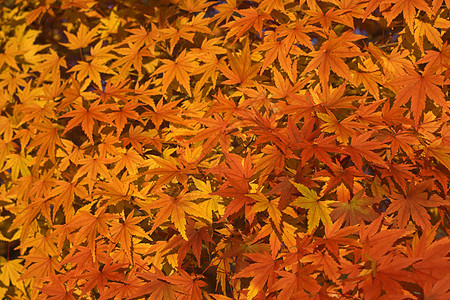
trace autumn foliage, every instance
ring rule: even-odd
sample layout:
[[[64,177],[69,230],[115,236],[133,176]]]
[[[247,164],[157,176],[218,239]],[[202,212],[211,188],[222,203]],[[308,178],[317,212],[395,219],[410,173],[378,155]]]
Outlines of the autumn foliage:
[[[450,299],[449,221],[450,155],[450,44],[449,0],[108,0],[0,0],[0,276],[0,299],[216,299]]]

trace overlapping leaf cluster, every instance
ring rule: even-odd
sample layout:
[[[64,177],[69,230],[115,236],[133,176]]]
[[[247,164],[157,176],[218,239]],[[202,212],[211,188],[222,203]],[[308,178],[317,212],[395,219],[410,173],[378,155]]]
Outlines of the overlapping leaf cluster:
[[[0,297],[18,299],[355,299],[444,299],[449,297],[448,223],[450,163],[449,99],[448,94],[450,56],[448,0],[263,0],[247,1],[167,0],[153,1],[38,0],[34,1],[2,1],[0,24],[0,120],[1,218]]]

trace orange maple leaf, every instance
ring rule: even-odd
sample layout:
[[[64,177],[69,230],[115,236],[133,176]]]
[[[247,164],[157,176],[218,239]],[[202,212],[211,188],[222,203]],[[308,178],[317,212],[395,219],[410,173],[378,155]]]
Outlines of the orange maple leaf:
[[[59,271],[61,267],[58,261],[56,256],[50,256],[46,253],[42,253],[44,252],[37,250],[33,253],[25,256],[26,261],[24,267],[24,271],[20,279],[27,279],[31,278],[42,279],[48,276],[54,275],[55,271]]]
[[[390,196],[392,202],[386,211],[389,214],[394,212],[398,212],[397,218],[399,223],[399,228],[405,228],[410,218],[419,226],[424,230],[428,230],[432,227],[430,222],[431,216],[424,207],[436,207],[441,205],[445,205],[446,202],[437,195],[433,195],[430,199],[425,191],[432,183],[431,179],[417,184],[412,182],[408,185],[408,189],[404,195],[393,193]]]
[[[219,65],[219,70],[229,79],[222,82],[225,84],[240,84],[241,87],[245,87],[253,84],[252,80],[257,74],[260,67],[258,63],[253,63],[251,59],[249,43],[248,38],[240,55],[234,54],[229,51],[228,54],[229,66],[231,67],[231,71],[226,65]]]
[[[237,41],[244,33],[253,27],[256,29],[260,37],[264,36],[263,35],[262,30],[264,20],[272,20],[272,18],[269,14],[265,13],[261,13],[255,8],[251,7],[251,8],[234,11],[242,16],[242,17],[234,21],[229,22],[222,26],[228,28],[227,38],[234,36],[234,40],[233,43]]]
[[[339,37],[332,31],[326,41],[321,45],[320,50],[311,52],[308,55],[313,57],[304,70],[301,76],[302,76],[311,71],[318,69],[319,78],[324,89],[328,89],[329,82],[330,70],[334,72],[339,76],[348,80],[351,82],[353,81],[350,70],[348,66],[343,59],[346,58],[362,55],[361,51],[351,42],[364,38],[363,37],[352,33],[351,31],[347,31]]]
[[[184,190],[178,195],[174,197],[158,192],[155,193],[160,197],[143,209],[160,209],[156,215],[150,234],[154,232],[158,227],[170,217],[172,222],[185,240],[189,240],[186,234],[186,213],[207,220],[208,218],[207,214],[202,209],[199,205],[192,201],[190,196],[186,195],[186,190]]]
[[[115,162],[118,158],[114,159],[96,156],[92,157],[93,156],[86,156],[88,157],[76,161],[76,163],[82,165],[74,176],[71,182],[75,182],[84,175],[87,175],[86,178],[88,182],[89,190],[92,191],[92,189],[97,180],[98,173],[108,179],[112,177],[106,165]]]
[[[92,145],[94,145],[93,134],[94,120],[105,122],[111,125],[111,120],[103,111],[112,107],[108,104],[99,104],[101,100],[97,100],[87,109],[81,106],[75,105],[75,110],[66,113],[59,118],[73,117],[68,123],[63,133],[63,135],[68,131],[81,123],[82,129],[88,137]]]
[[[101,295],[105,290],[106,284],[108,281],[119,281],[123,279],[122,272],[117,272],[118,269],[122,268],[128,264],[121,264],[115,263],[109,258],[108,262],[104,266],[100,266],[97,264],[93,267],[89,267],[85,270],[88,271],[79,276],[79,277],[87,280],[83,287],[81,295],[83,295],[91,291],[95,286]]]
[[[275,273],[278,269],[279,264],[269,253],[265,252],[264,254],[258,253],[249,253],[243,254],[254,261],[254,262],[235,275],[236,278],[247,277],[252,277],[247,295],[247,299],[253,299],[264,287],[267,283],[268,289],[273,288],[272,287],[275,282]]]
[[[400,106],[411,100],[411,109],[416,124],[418,124],[423,112],[425,108],[427,97],[443,108],[448,112],[450,111],[442,89],[438,85],[444,85],[444,76],[430,73],[431,69],[429,69],[420,74],[413,70],[408,71],[409,75],[397,78],[391,81],[390,84],[395,87],[401,87],[396,96],[396,100],[395,105]]]
[[[96,239],[98,234],[106,237],[110,236],[109,232],[109,228],[108,224],[114,219],[118,218],[118,216],[110,213],[105,213],[106,208],[101,208],[93,215],[86,211],[82,211],[76,214],[68,223],[70,225],[74,228],[78,228],[78,231],[75,235],[73,241],[74,245],[78,246],[86,240],[87,242],[87,246],[91,251],[94,262],[96,259]]]
[[[110,232],[112,236],[112,240],[115,244],[120,242],[121,247],[130,258],[132,254],[132,242],[133,244],[132,236],[136,236],[144,238],[151,240],[150,236],[143,230],[143,228],[137,225],[135,225],[148,217],[134,217],[132,211],[123,222],[114,223],[111,227]]]

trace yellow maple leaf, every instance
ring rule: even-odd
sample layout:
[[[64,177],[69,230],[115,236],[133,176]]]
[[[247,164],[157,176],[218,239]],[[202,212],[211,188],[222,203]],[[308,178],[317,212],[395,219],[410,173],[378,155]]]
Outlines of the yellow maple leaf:
[[[98,26],[95,27],[90,30],[89,29],[86,25],[82,24],[81,24],[77,31],[76,35],[68,32],[65,32],[66,35],[68,40],[68,43],[62,43],[62,45],[66,46],[68,49],[73,50],[80,49],[86,47],[92,42],[96,39]]]
[[[259,193],[255,194],[249,194],[248,196],[256,200],[256,202],[252,208],[250,212],[250,214],[263,211],[267,211],[270,219],[271,219],[277,230],[281,232],[280,227],[282,216],[281,212],[278,208],[278,204],[279,198],[276,199],[271,201],[263,194],[262,193]]]
[[[186,54],[186,50],[183,51],[174,61],[166,59],[161,59],[164,65],[155,70],[154,73],[155,74],[163,73],[162,78],[163,83],[162,88],[163,93],[166,92],[169,85],[173,80],[174,78],[185,88],[189,95],[191,95],[190,81],[189,72],[193,72],[196,68],[196,64],[194,61],[194,57],[190,53]]]
[[[22,274],[23,265],[21,264],[23,260],[22,259],[6,260],[2,257],[0,257],[0,265],[1,263],[0,272],[0,282],[1,282],[7,286],[11,285],[16,285],[18,279],[19,279],[21,272]]]
[[[307,214],[308,222],[308,233],[310,233],[318,226],[320,221],[326,226],[332,225],[330,214],[332,210],[327,204],[331,203],[335,201],[319,201],[319,197],[315,191],[311,190],[304,185],[293,182],[292,183],[305,197],[298,197],[293,203],[294,206],[297,206],[308,210],[308,216]]]

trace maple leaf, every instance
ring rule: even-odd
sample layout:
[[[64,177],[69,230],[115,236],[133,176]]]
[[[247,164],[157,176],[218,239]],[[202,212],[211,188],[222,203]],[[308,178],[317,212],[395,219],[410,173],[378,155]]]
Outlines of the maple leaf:
[[[19,71],[19,67],[16,62],[15,56],[18,55],[22,54],[14,43],[10,42],[8,42],[5,46],[5,48],[4,53],[0,53],[0,67],[2,67],[5,63],[9,66]]]
[[[418,64],[428,63],[427,64],[424,71],[429,74],[440,74],[445,71],[445,65],[450,65],[450,45],[446,41],[440,50],[441,51],[436,51],[432,50],[426,51],[426,55],[421,58],[417,61],[417,65]]]
[[[115,298],[125,299],[126,298],[133,298],[137,291],[143,284],[142,279],[138,278],[135,272],[130,272],[125,280],[118,282],[108,282],[106,285],[107,287],[100,297],[99,300]]]
[[[203,56],[200,58],[203,63],[190,74],[195,75],[202,74],[202,76],[196,84],[196,88],[199,87],[199,88],[203,87],[208,80],[211,79],[213,87],[215,87],[217,83],[217,79],[219,74],[219,66],[224,64],[224,59],[226,58],[221,58],[218,60],[216,55],[210,54],[208,51],[208,54]]]
[[[164,105],[161,99],[156,106],[152,104],[153,111],[150,110],[142,114],[143,117],[151,116],[150,117],[155,126],[158,130],[164,120],[174,123],[181,124],[185,125],[185,120],[179,116],[180,112],[177,106],[180,102],[179,100],[169,102]]]
[[[36,135],[34,139],[30,143],[29,147],[34,147],[40,145],[39,149],[37,153],[38,160],[40,160],[47,154],[52,162],[56,163],[56,146],[62,146],[62,144],[58,132],[58,128],[48,121],[45,121],[37,125],[34,127],[42,132]]]
[[[181,240],[181,245],[178,251],[178,266],[181,267],[183,261],[186,255],[191,248],[199,266],[201,266],[201,254],[204,242],[215,243],[212,239],[208,231],[207,232],[207,227],[196,228],[194,221],[188,218],[187,223],[186,233],[188,240],[186,241],[180,237],[174,237],[178,240]]]
[[[331,167],[333,166],[333,162],[329,153],[327,152],[341,152],[338,146],[334,145],[335,137],[331,136],[325,137],[323,133],[313,142],[310,142],[306,140],[295,144],[296,147],[304,148],[300,154],[302,165],[305,165],[308,160],[313,157],[317,158],[320,161]]]
[[[362,37],[354,34],[349,31],[338,37],[333,34],[323,43],[318,51],[314,51],[309,54],[313,58],[308,64],[302,73],[302,76],[313,70],[318,69],[319,78],[324,90],[328,87],[329,82],[330,70],[334,72],[339,76],[348,80],[352,81],[351,73],[349,68],[342,58],[352,57],[362,55],[359,50],[352,42],[361,39]]]
[[[235,101],[231,98],[225,97],[225,96],[219,88],[218,95],[214,96],[215,100],[217,100],[208,111],[205,115],[204,117],[221,113],[225,113],[225,118],[226,120],[230,119],[231,115],[241,113],[242,109],[241,105],[235,103]]]
[[[400,281],[410,281],[411,272],[404,270],[412,264],[414,260],[403,257],[395,257],[391,254],[383,257],[379,262],[377,261],[373,266],[371,271],[373,278],[363,282],[361,285],[363,290],[371,297],[376,298],[380,296],[382,290],[387,291],[394,295],[403,295],[403,289],[399,282]]]
[[[234,21],[229,22],[222,26],[228,28],[226,40],[230,37],[234,36],[234,43],[247,31],[253,27],[257,30],[259,36],[263,37],[262,29],[264,20],[272,20],[272,18],[269,14],[265,13],[260,13],[255,8],[251,7],[251,8],[238,10],[235,12],[242,16],[242,17]]]
[[[397,184],[399,184],[401,188],[402,188],[404,192],[406,190],[407,180],[413,179],[414,175],[410,170],[414,169],[414,166],[407,164],[393,164],[392,162],[387,166],[389,166],[389,170],[383,169],[385,170],[381,170],[382,175],[382,179],[388,176],[391,176]]]
[[[322,126],[324,132],[330,133],[334,133],[336,136],[336,140],[341,143],[346,144],[348,141],[348,139],[356,134],[356,130],[355,129],[360,125],[356,122],[352,121],[356,116],[350,116],[342,120],[338,120],[334,114],[330,111],[327,111],[327,113],[317,113],[318,117],[325,122]]]
[[[450,294],[447,282],[450,280],[449,276],[447,276],[442,278],[438,281],[431,287],[430,285],[426,285],[424,289],[424,294],[426,298],[444,299],[450,297]]]
[[[381,143],[373,140],[369,140],[373,133],[369,131],[356,136],[352,138],[350,145],[344,147],[345,152],[349,155],[356,166],[361,171],[363,164],[362,157],[370,162],[386,167],[386,164],[384,160],[374,152],[372,150],[384,148],[385,146]]]
[[[221,146],[225,149],[229,141],[227,134],[235,130],[235,125],[231,122],[230,117],[226,118],[222,118],[219,114],[214,114],[214,118],[203,118],[197,121],[209,127],[200,131],[193,137],[188,142],[193,143],[206,139],[202,147],[202,156],[203,156],[210,152],[217,144],[219,141]]]
[[[90,47],[90,53],[91,55],[86,57],[87,62],[88,61],[97,60],[102,61],[105,63],[112,59],[116,58],[116,56],[110,52],[115,48],[111,45],[106,45],[101,41],[98,42],[92,47]],[[126,83],[126,80],[125,82],[122,83]]]
[[[55,274],[55,271],[60,271],[60,265],[57,260],[55,256],[50,256],[42,251],[36,250],[35,252],[26,256],[25,259],[24,270],[20,278],[22,280],[31,278],[42,279],[45,277]]]
[[[404,229],[386,229],[380,230],[381,224],[384,218],[384,215],[382,215],[368,225],[360,227],[360,239],[363,244],[362,251],[359,255],[368,258],[369,260],[376,261],[384,256],[388,252],[392,250],[392,245],[398,240],[404,236],[408,235],[411,231]]]
[[[368,177],[366,174],[357,169],[353,166],[350,166],[344,169],[341,163],[337,161],[337,164],[332,164],[330,170],[323,171],[317,172],[317,176],[318,175],[329,177],[329,179],[326,184],[326,188],[322,191],[325,193],[330,191],[337,187],[340,188],[344,187],[348,187],[349,190],[354,191],[354,182],[355,178],[361,178]],[[339,196],[338,194],[338,200],[342,201]],[[345,186],[341,185],[344,184]]]
[[[366,7],[365,12],[363,16],[363,21],[365,21],[368,16],[381,5],[382,7],[386,2],[387,1],[379,0],[371,0],[367,3]]]
[[[339,268],[339,264],[333,259],[327,251],[322,251],[324,252],[320,252],[312,254],[306,255],[303,259],[302,257],[302,262],[311,262],[315,264],[320,265],[324,272],[327,277],[334,282],[338,281]]]
[[[181,269],[177,271],[179,275],[172,275],[165,278],[165,280],[182,288],[181,294],[178,299],[202,299],[202,292],[201,287],[208,285],[203,281],[199,280],[200,276],[191,276],[186,272]]]
[[[82,296],[96,287],[99,293],[102,294],[104,291],[106,286],[107,280],[121,281],[123,277],[117,270],[125,266],[127,264],[121,264],[113,263],[111,259],[103,266],[99,266],[98,264],[94,267],[89,267],[85,270],[88,271],[79,276],[81,278],[87,280],[82,290]]]
[[[120,99],[121,100],[125,102],[125,106],[129,107],[133,107],[135,103],[134,101],[127,101],[127,93],[131,92],[134,90],[129,88],[124,88],[124,87],[128,82],[128,80],[120,81],[116,83],[114,83],[109,80],[108,79],[105,86],[102,86],[102,89],[95,89],[94,91],[101,96],[100,97],[101,102],[106,103],[109,99],[114,98]]]
[[[287,271],[281,270],[276,272],[282,277],[273,284],[270,290],[276,291],[279,290],[280,292],[277,299],[291,299],[296,296],[302,298],[309,297],[304,291],[311,293],[316,292],[320,290],[320,286],[315,279],[312,274],[316,270],[316,266],[312,265],[308,265],[302,266],[299,264],[295,265],[292,271]]]
[[[175,293],[176,287],[168,281],[166,280],[167,276],[165,276],[159,269],[155,268],[156,273],[146,272],[141,272],[137,273],[137,276],[145,280],[145,284],[141,285],[133,295],[136,297],[144,295],[150,294],[149,300],[173,300],[177,299]]]
[[[107,104],[99,104],[101,100],[97,100],[87,109],[81,106],[76,105],[75,107],[76,109],[63,114],[60,118],[72,117],[69,121],[63,133],[63,135],[68,131],[77,126],[81,123],[82,130],[88,137],[91,143],[94,144],[93,136],[94,120],[105,122],[109,124],[111,123],[110,119],[103,111],[111,107],[111,105]]]
[[[331,206],[336,208],[329,214],[335,220],[343,217],[345,221],[345,224],[354,225],[359,223],[362,221],[372,221],[376,219],[378,215],[371,206],[377,200],[371,198],[364,195],[364,190],[361,190],[354,195],[350,201],[346,202],[336,202],[331,204]]]
[[[431,10],[426,1],[422,0],[400,0],[395,3],[388,12],[384,13],[384,14],[389,25],[401,12],[404,17],[406,22],[411,30],[412,32],[413,25],[413,21],[415,17],[416,13],[416,8],[420,10],[424,11],[429,14],[431,14]]]
[[[152,155],[152,159],[156,162],[156,164],[160,166],[159,168],[152,168],[145,172],[147,178],[151,178],[155,175],[161,175],[153,187],[155,190],[167,183],[170,182],[175,178],[182,183],[186,182],[188,178],[186,173],[188,173],[184,166],[174,159],[170,157],[166,159],[160,158]]]
[[[213,195],[213,191],[210,180],[205,182],[197,179],[196,178],[192,178],[193,181],[197,190],[192,191],[186,195],[192,199],[190,200],[196,200],[204,198],[209,200],[201,202],[200,205],[203,209],[208,217],[208,220],[212,220],[213,216],[213,212],[217,212],[219,216],[223,214],[224,208],[218,201],[222,198],[217,195]]]
[[[7,287],[11,285],[9,284],[16,285],[24,267],[22,263],[24,261],[21,259],[16,259],[4,261],[6,260],[2,256],[0,259],[1,264],[0,271],[1,269],[0,276],[0,280],[5,286],[6,284]]]
[[[44,13],[49,9],[49,5],[47,3],[46,5],[42,5],[36,8],[30,12],[29,13],[27,16],[27,20],[26,24],[29,25],[33,23],[40,15]]]
[[[260,140],[256,143],[258,144],[260,143],[271,142],[277,146],[282,152],[288,152],[286,146],[288,143],[284,135],[279,131],[281,131],[277,126],[276,120],[276,116],[274,115],[267,117],[255,111],[251,112],[249,111],[245,111],[242,113],[244,121],[249,121],[244,123],[246,125],[251,126],[251,133],[260,136]]]
[[[63,45],[72,50],[84,48],[88,46],[91,43],[96,40],[96,38],[98,26],[93,28],[90,31],[89,29],[86,25],[82,24],[79,27],[76,35],[73,34],[68,32],[65,32],[66,35],[68,40],[68,43],[62,43]]]
[[[184,26],[182,25],[178,22],[179,23],[177,27],[172,27],[161,29],[158,30],[161,35],[159,40],[163,40],[170,39],[169,44],[170,42],[170,48],[169,50],[170,54],[173,54],[175,46],[176,46],[180,39],[181,38],[182,38],[193,43],[194,42],[193,40],[195,33],[191,32],[190,28],[188,26]]]
[[[318,28],[310,25],[306,25],[307,20],[303,19],[297,19],[295,23],[291,23],[294,25],[288,24],[287,26],[283,26],[284,24],[279,27],[279,37],[286,37],[281,41],[285,46],[288,52],[294,44],[295,41],[307,47],[311,50],[314,50],[314,47],[309,36],[306,34],[310,32],[314,32],[318,31]]]
[[[91,250],[87,247],[81,246],[77,246],[72,248],[69,254],[61,261],[61,265],[68,264],[68,263],[72,264],[72,269],[74,269],[74,274],[79,275],[88,267],[92,268],[95,267],[95,262]]]
[[[186,234],[186,213],[206,220],[208,219],[208,217],[198,204],[194,203],[186,194],[186,190],[183,190],[180,194],[174,197],[168,195],[164,193],[156,192],[159,197],[146,207],[143,209],[159,209],[158,213],[156,214],[150,234],[151,234],[164,222],[170,217],[172,222],[185,240],[189,240]]]
[[[145,47],[141,49],[141,45],[137,43],[136,44],[128,43],[128,47],[122,48],[118,48],[114,49],[114,51],[124,56],[113,63],[110,68],[112,69],[121,66],[121,73],[129,70],[132,64],[137,71],[139,75],[141,75],[142,69],[142,61],[143,57],[148,56],[153,56]]]
[[[65,58],[59,56],[57,52],[50,48],[50,54],[42,55],[43,61],[34,69],[40,73],[40,75],[38,80],[38,84],[39,83],[43,82],[46,78],[49,73],[51,78],[60,78],[60,67],[67,68],[67,64]]]
[[[430,74],[430,69],[420,74],[413,70],[409,70],[409,75],[393,80],[389,83],[395,87],[401,87],[396,96],[396,105],[401,106],[410,100],[412,113],[416,124],[418,124],[423,112],[425,108],[427,97],[443,108],[447,111],[450,110],[445,100],[445,96],[441,89],[437,85],[443,85],[444,81],[443,76],[436,74]]]
[[[73,288],[74,284],[72,283],[67,283],[67,288],[64,284],[64,281],[60,281],[66,279],[61,275],[51,275],[49,278],[51,283],[41,288],[39,286],[38,288],[43,294],[47,295],[49,299],[58,300],[56,299],[67,300],[76,300],[72,293],[76,290]]]
[[[411,134],[410,132],[404,131],[400,131],[395,133],[394,133],[387,136],[384,142],[390,142],[391,148],[391,155],[395,155],[398,151],[400,149],[404,151],[407,155],[408,157],[412,159],[413,157],[413,150],[412,146],[418,145],[418,141],[416,137]]]
[[[269,217],[275,226],[275,228],[279,231],[280,231],[280,227],[282,214],[281,213],[278,208],[278,199],[271,201],[268,200],[266,196],[260,193],[256,194],[249,194],[248,196],[256,200],[256,202],[252,208],[249,214],[263,211],[267,211],[269,216]]]
[[[134,217],[132,212],[127,217],[123,222],[115,223],[111,226],[110,232],[112,236],[112,241],[116,243],[120,242],[121,246],[131,258],[132,242],[132,237],[133,235],[151,240],[150,236],[146,233],[144,231],[141,227],[136,225],[138,223],[147,218],[145,217]]]
[[[270,254],[266,253],[263,254],[259,253],[249,253],[244,255],[254,261],[254,262],[235,275],[236,278],[247,277],[252,277],[249,288],[248,287],[247,299],[253,299],[264,287],[267,283],[269,290],[273,285],[275,281],[275,273],[278,268],[278,263]]]
[[[89,156],[79,160],[75,163],[82,165],[78,170],[74,177],[73,176],[72,182],[76,182],[79,178],[85,175],[88,182],[89,190],[91,191],[97,179],[98,173],[108,179],[111,177],[108,169],[106,165],[114,162],[118,159],[113,159],[96,156],[95,157]]]
[[[272,94],[272,98],[279,99],[287,98],[285,100],[292,101],[299,100],[304,103],[306,99],[297,94],[297,93],[302,87],[308,83],[312,76],[306,78],[306,79],[299,81],[293,86],[288,78],[284,78],[280,72],[276,69],[274,69],[274,86],[265,86]],[[290,112],[291,109],[295,111],[295,108],[290,107],[283,111]],[[292,72],[288,72],[289,76],[293,79]]]
[[[6,156],[6,163],[3,167],[2,172],[9,169],[11,170],[11,178],[14,180],[18,179],[19,175],[26,176],[31,174],[29,169],[28,166],[29,165],[31,161],[31,157],[30,156],[25,154],[26,153],[22,153],[18,154],[14,153]]]
[[[381,73],[376,65],[372,65],[368,68],[364,67],[365,66],[360,66],[359,70],[353,72],[355,79],[354,79],[357,84],[362,84],[365,88],[376,100],[380,100],[379,91],[379,80]]]
[[[142,120],[138,113],[134,110],[140,106],[140,104],[134,101],[128,101],[125,105],[120,108],[119,110],[111,112],[109,115],[113,121],[117,129],[117,136],[120,136],[127,123],[128,119],[138,120],[142,122]]]
[[[163,65],[157,69],[152,73],[157,74],[162,73],[162,82],[163,80],[162,89],[163,93],[166,93],[168,87],[175,78],[182,86],[183,86],[191,97],[190,78],[189,73],[192,73],[196,68],[196,62],[194,61],[195,57],[190,53],[186,53],[186,50],[183,50],[174,61],[167,59],[162,59]]]
[[[427,22],[423,22],[420,20],[415,19],[415,23],[414,30],[414,35],[419,46],[422,52],[423,50],[423,36],[425,35],[427,38],[436,48],[441,49],[443,45],[443,42],[440,33],[431,23]]]
[[[275,36],[271,35],[263,44],[256,49],[256,51],[261,50],[268,50],[264,56],[264,61],[260,71],[260,76],[268,66],[274,63],[275,59],[278,59],[278,61],[284,70],[290,73],[291,67],[291,62],[287,54],[288,52],[285,46],[282,42],[275,39]]]
[[[88,62],[80,61],[68,71],[70,72],[77,72],[77,77],[76,75],[77,80],[81,82],[85,79],[84,83],[87,84],[92,81],[97,87],[101,88],[102,84],[101,73],[108,74],[116,74],[111,69],[104,65],[104,61],[100,59],[95,58]]]
[[[444,144],[440,140],[436,140],[426,147],[426,152],[430,155],[434,157],[441,163],[449,170],[450,170],[450,148],[449,146]]]
[[[390,195],[392,202],[386,211],[389,214],[398,211],[398,216],[397,216],[400,228],[405,228],[411,216],[415,223],[423,229],[427,230],[431,228],[430,218],[431,218],[425,207],[436,207],[445,203],[439,196],[435,195],[429,199],[424,191],[429,187],[432,182],[430,181],[425,181],[414,185],[413,181],[409,184],[405,195],[397,194],[394,193]]]
[[[255,164],[255,172],[261,171],[261,177],[263,178],[268,175],[273,171],[276,175],[277,174],[281,173],[285,165],[285,158],[294,158],[293,154],[285,155],[278,147],[268,145],[260,151],[266,155],[256,159]]]
[[[415,261],[412,267],[417,278],[417,282],[422,286],[429,286],[430,281],[435,282],[447,275],[447,270],[449,267],[450,263],[447,257],[449,250],[450,240],[446,237],[442,238],[437,241],[433,239],[439,226],[435,224],[430,230],[423,232],[422,236],[417,240],[417,234],[415,235],[416,243],[412,245],[412,251],[409,251],[408,256]]]
[[[97,211],[95,215],[93,215],[86,211],[82,211],[78,213],[70,220],[68,224],[72,225],[74,228],[78,228],[78,231],[75,236],[73,242],[76,245],[80,245],[86,238],[88,247],[91,251],[94,261],[96,257],[95,250],[96,246],[95,242],[98,234],[105,236],[109,236],[109,229],[108,224],[114,219],[118,218],[118,216],[110,213],[105,213],[106,208],[102,208]]]
[[[327,205],[334,201],[319,201],[319,197],[315,191],[311,190],[305,186],[291,181],[291,182],[305,197],[298,197],[292,204],[292,205],[307,209],[308,209],[308,216],[307,214],[308,222],[308,233],[311,233],[318,225],[321,220],[325,227],[331,225],[332,223],[330,216],[330,212],[333,210]]]
[[[353,18],[351,18],[351,14],[357,9],[353,8],[355,7],[349,8],[350,7],[342,8],[342,6],[347,6],[344,4],[348,4],[348,2],[341,3],[336,0],[334,4],[340,7],[340,10],[333,7],[324,12],[319,5],[312,4],[308,7],[311,9],[304,12],[308,15],[312,17],[308,21],[308,23],[315,23],[320,22],[322,28],[327,32],[332,23],[333,22],[340,23],[352,28],[354,28]]]
[[[257,75],[259,68],[259,64],[253,63],[250,54],[250,48],[248,38],[245,44],[240,55],[234,54],[229,51],[227,56],[228,56],[229,63],[230,69],[225,65],[219,65],[219,70],[229,79],[222,82],[225,84],[238,84],[242,87],[246,87],[252,85],[253,83],[252,79]]]
[[[227,24],[230,18],[231,18],[238,6],[236,0],[226,0],[221,2],[216,2],[216,5],[214,5],[214,9],[217,10],[217,14],[212,18],[213,21],[217,20],[217,24],[221,24],[225,19]]]
[[[55,112],[60,112],[69,106],[74,104],[78,105],[80,104],[79,100],[83,98],[89,101],[97,98],[97,96],[89,91],[85,91],[86,87],[82,86],[76,79],[75,76],[71,76],[71,80],[72,86],[68,87],[63,90],[63,98],[61,102],[58,106]]]
[[[329,253],[333,254],[335,258],[340,258],[339,252],[340,250],[339,245],[342,245],[350,247],[356,247],[361,246],[359,242],[355,237],[351,237],[358,231],[358,227],[353,225],[347,226],[341,226],[345,223],[345,218],[340,218],[329,227],[325,227],[325,238],[318,238],[315,245],[325,245]],[[328,272],[327,276],[328,275],[332,276]],[[324,255],[326,253],[321,253]]]
[[[55,202],[53,210],[53,218],[54,218],[58,210],[62,205],[63,211],[67,221],[72,216],[73,210],[72,205],[75,199],[75,195],[81,198],[87,197],[88,193],[86,189],[82,186],[74,183],[61,180],[56,182],[55,187],[49,192],[48,197],[50,198],[54,198]]]
[[[234,198],[226,207],[225,213],[222,217],[222,220],[232,214],[239,212],[240,209],[244,207],[246,216],[251,221],[254,215],[255,214],[250,214],[251,206],[255,201],[247,195],[250,193],[248,181],[250,177],[254,174],[254,167],[253,169],[250,152],[242,162],[242,158],[234,154],[230,154],[226,154],[228,167],[224,166],[215,169],[226,176],[227,180],[214,194],[223,197],[230,197]]]
[[[116,204],[122,201],[131,201],[132,197],[131,195],[134,189],[134,185],[130,182],[136,178],[133,176],[127,176],[125,173],[120,179],[113,175],[110,180],[103,182],[98,182],[97,185],[99,188],[95,190],[92,195],[95,196],[99,195],[103,197],[107,201],[106,206]]]
[[[144,128],[140,126],[133,127],[132,123],[128,129],[128,136],[122,137],[121,139],[123,142],[124,146],[126,146],[130,144],[135,149],[142,155],[143,155],[143,145],[148,143],[151,142],[151,131],[149,132],[144,132]],[[158,139],[153,139],[156,147],[160,150],[162,145]]]
[[[125,167],[129,175],[134,175],[138,174],[138,167],[145,162],[144,158],[137,152],[133,149],[130,149],[124,153],[119,153],[119,160],[113,170],[114,173],[116,174],[123,170]]]
[[[154,23],[151,23],[151,28],[150,32],[144,27],[140,24],[139,28],[126,29],[126,31],[131,33],[132,35],[126,37],[126,39],[122,42],[125,43],[136,43],[136,46],[141,46],[144,44],[147,46],[151,46],[158,38],[159,34],[156,27]]]
[[[10,119],[4,116],[0,116],[0,133],[3,134],[3,137],[6,143],[12,140],[13,135],[13,131],[12,124]]]

